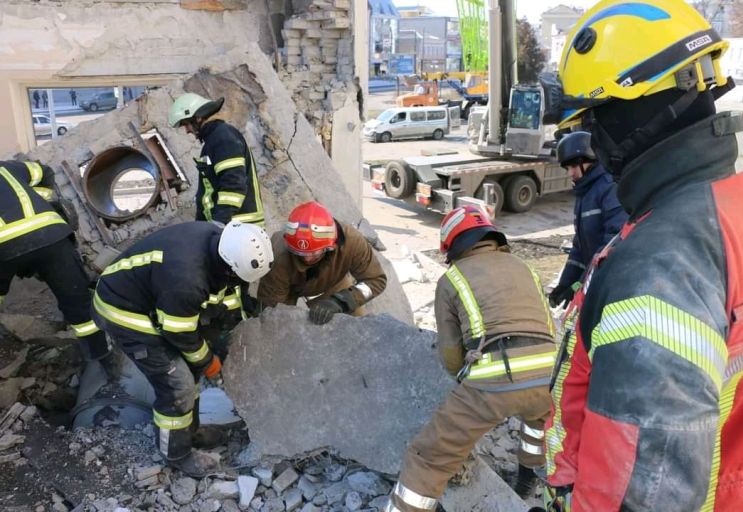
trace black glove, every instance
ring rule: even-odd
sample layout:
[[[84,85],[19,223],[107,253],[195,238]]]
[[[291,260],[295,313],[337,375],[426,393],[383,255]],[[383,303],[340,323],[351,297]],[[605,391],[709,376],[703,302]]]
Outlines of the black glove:
[[[328,323],[335,314],[344,312],[343,306],[338,300],[333,297],[323,299],[319,299],[310,306],[309,317],[312,322],[317,325],[322,325]]]
[[[549,295],[549,303],[551,307],[556,307],[559,305],[564,308],[572,299],[575,293],[571,286],[564,285],[559,285],[555,287]]]

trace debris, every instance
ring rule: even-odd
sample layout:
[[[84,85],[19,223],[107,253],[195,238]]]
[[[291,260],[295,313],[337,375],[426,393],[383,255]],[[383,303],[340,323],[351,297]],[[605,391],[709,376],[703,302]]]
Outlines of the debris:
[[[17,460],[21,458],[21,456],[20,452],[11,452],[13,453],[2,455],[0,455],[0,464],[3,464]]]
[[[23,341],[28,341],[37,338],[59,338],[58,333],[66,328],[63,322],[51,320],[47,318],[23,314],[4,313],[0,313],[0,324],[16,337]]]
[[[345,506],[349,511],[354,512],[362,507],[363,503],[362,499],[358,492],[352,491],[347,493],[345,499]]]
[[[15,446],[24,442],[26,436],[9,433],[5,433],[0,439],[0,451],[7,450]]]
[[[25,412],[26,408],[22,403],[16,402],[10,408],[0,421],[0,434],[9,429],[16,420]]]
[[[261,485],[267,487],[271,487],[273,477],[273,473],[272,469],[268,468],[261,467],[253,468],[253,475],[259,479]]]
[[[347,479],[349,485],[353,490],[363,494],[371,496],[386,495],[390,493],[391,487],[388,483],[375,473],[362,471],[354,473],[348,476]]]
[[[189,477],[185,477],[177,480],[171,484],[170,491],[174,502],[180,505],[185,505],[191,503],[196,493],[196,480]]]
[[[274,480],[272,484],[272,488],[279,494],[280,494],[291,485],[298,480],[299,476],[294,470],[291,466],[282,473]]]
[[[301,491],[297,489],[290,489],[284,496],[285,508],[287,512],[291,512],[298,508],[302,504],[303,500]]]
[[[17,373],[20,368],[26,361],[28,355],[29,349],[28,347],[24,347],[17,355],[15,359],[11,363],[0,369],[0,378],[7,379],[15,377]]]
[[[253,477],[241,475],[237,478],[237,482],[239,493],[239,507],[242,509],[248,508],[255,495],[256,490],[259,483],[258,479]]]
[[[163,467],[159,465],[153,465],[153,466],[137,468],[134,471],[134,475],[136,480],[140,481],[145,480],[157,475],[162,471]]]
[[[0,381],[0,410],[10,406],[16,402],[19,399],[23,378],[11,378],[6,380]]]
[[[471,512],[475,510],[483,512],[524,512],[529,508],[502,479],[498,476],[496,472],[481,459],[476,456],[471,479],[468,485],[459,487],[449,486],[441,500],[442,505],[447,512]]]
[[[239,494],[238,483],[235,481],[221,481],[217,480],[210,485],[208,493],[210,497],[218,500],[222,500],[234,498],[238,498]]]

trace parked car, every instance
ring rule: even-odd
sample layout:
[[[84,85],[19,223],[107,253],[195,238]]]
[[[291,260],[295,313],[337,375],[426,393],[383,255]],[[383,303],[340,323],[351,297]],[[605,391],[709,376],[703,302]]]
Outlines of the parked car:
[[[81,108],[87,111],[95,112],[99,110],[114,109],[117,107],[118,100],[113,92],[106,92],[104,93],[99,93],[87,100],[82,100],[79,104]]]
[[[32,115],[35,135],[40,136],[51,135],[52,127],[51,121],[49,117],[45,115]],[[72,127],[68,123],[57,120],[56,122],[58,135],[63,135]]]
[[[451,128],[450,114],[447,107],[399,107],[385,110],[377,118],[369,121],[364,125],[363,134],[366,139],[376,142],[388,142],[395,139],[431,137],[436,140],[442,139],[444,135],[449,133]]]

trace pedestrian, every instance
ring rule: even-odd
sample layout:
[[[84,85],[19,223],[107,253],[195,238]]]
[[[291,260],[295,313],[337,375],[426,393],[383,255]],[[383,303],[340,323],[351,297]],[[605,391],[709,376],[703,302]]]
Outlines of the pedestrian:
[[[569,315],[552,390],[555,408],[546,429],[547,478],[557,502],[548,504],[552,511],[566,504],[573,512],[633,510],[733,511],[743,509],[743,440],[739,434],[743,411],[743,314],[743,207],[743,176],[734,171],[738,150],[735,134],[743,129],[740,116],[716,112],[715,100],[734,86],[722,73],[721,60],[729,45],[692,6],[681,0],[647,0],[632,4],[617,0],[602,0],[584,14],[568,36],[558,73],[541,77],[546,99],[544,122],[564,127],[578,124],[592,133],[591,144],[596,156],[618,183],[617,196],[630,218],[617,237],[595,257],[572,304],[576,315]]]
[[[38,90],[34,90],[33,95],[32,95],[34,103],[34,107],[35,109],[39,109],[39,105],[40,97]]]
[[[336,221],[329,210],[318,202],[309,202],[298,206],[290,213],[284,231],[275,233],[272,237],[275,263],[270,272],[261,280],[257,295],[260,307],[272,307],[279,303],[293,305],[301,298],[306,298],[309,309],[309,319],[316,324],[324,324],[330,321],[335,314],[344,313],[359,316],[366,314],[363,306],[381,293],[386,286],[386,275],[369,243],[354,226]]]
[[[77,94],[75,90],[70,88],[69,93],[71,100],[71,104],[72,106],[76,106],[77,104]]]
[[[226,295],[239,283],[256,281],[269,270],[273,257],[268,235],[259,227],[234,221],[222,227],[206,222],[189,222],[170,226],[147,236],[127,249],[103,271],[97,285],[93,303],[93,319],[109,335],[144,374],[154,389],[153,417],[156,428],[156,444],[167,464],[195,478],[203,478],[215,465],[207,455],[191,448],[212,448],[224,440],[215,428],[199,427],[199,400],[195,386],[201,375],[213,380],[221,372],[221,360],[199,333],[199,317],[212,307],[223,307]]]
[[[549,414],[551,403],[548,387],[550,372],[555,360],[554,328],[547,302],[536,274],[518,257],[510,253],[505,235],[497,230],[486,214],[474,205],[453,209],[443,220],[441,226],[441,250],[450,266],[437,283],[434,306],[438,331],[437,346],[440,358],[448,373],[457,379],[458,384],[434,413],[432,419],[410,443],[405,455],[400,475],[385,512],[410,512],[433,511],[449,480],[460,469],[478,440],[486,433],[510,416],[519,416],[522,420],[518,457],[519,467],[514,489],[523,498],[533,496],[538,480],[535,471],[544,466],[544,424]]]
[[[0,227],[0,305],[8,293],[12,280],[16,277],[26,278],[34,276],[46,283],[54,295],[66,322],[70,324],[77,338],[82,353],[86,361],[103,359],[109,352],[109,346],[104,335],[91,320],[90,309],[92,294],[89,286],[91,281],[86,272],[74,243],[74,232],[63,216],[64,211],[54,189],[54,173],[50,167],[31,161],[0,161]]]
[[[46,90],[45,89],[42,93],[43,108],[48,108],[48,94]]]
[[[186,93],[177,98],[171,107],[169,114],[169,123],[171,127],[184,127],[187,133],[192,134],[204,144],[197,162],[199,177],[196,199],[197,205],[196,220],[215,221],[226,225],[231,219],[260,226],[264,226],[264,212],[254,159],[242,134],[234,127],[222,120],[213,117],[222,108],[224,98],[213,101],[193,93]]]
[[[590,144],[591,136],[588,132],[577,131],[564,136],[560,141],[557,148],[557,157],[561,166],[566,169],[573,183],[576,196],[574,207],[574,225],[575,233],[567,262],[561,274],[558,284],[549,295],[550,305],[555,308],[560,303],[564,307],[572,300],[575,290],[580,288],[582,276],[593,256],[617,234],[627,219],[627,215],[619,202],[616,192],[616,183],[597,160]]]

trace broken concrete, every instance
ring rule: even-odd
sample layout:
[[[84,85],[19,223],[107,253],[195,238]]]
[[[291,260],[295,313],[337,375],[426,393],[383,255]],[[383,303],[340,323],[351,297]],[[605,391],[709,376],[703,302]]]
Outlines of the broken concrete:
[[[499,476],[495,471],[480,458],[476,458],[469,483],[464,486],[449,486],[441,500],[443,506],[447,512],[526,512],[529,508]]]
[[[398,471],[406,444],[428,420],[452,384],[439,364],[434,348],[435,334],[412,328],[388,316],[355,318],[337,314],[329,324],[317,327],[309,322],[306,311],[284,306],[265,311],[260,319],[252,319],[242,323],[233,336],[231,352],[224,369],[225,387],[248,426],[255,450],[261,453],[293,456],[319,447],[330,446],[342,456],[356,460],[373,469],[390,473]]]

